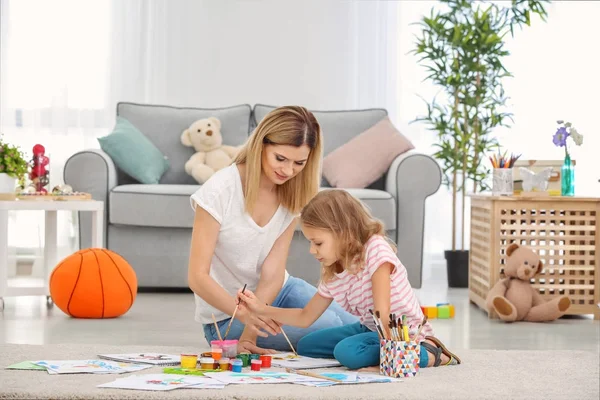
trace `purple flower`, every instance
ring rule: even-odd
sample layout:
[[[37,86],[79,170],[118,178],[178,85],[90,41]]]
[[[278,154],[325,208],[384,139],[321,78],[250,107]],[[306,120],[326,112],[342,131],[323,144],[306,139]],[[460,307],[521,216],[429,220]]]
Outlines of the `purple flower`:
[[[556,146],[563,147],[566,145],[566,141],[569,134],[566,128],[564,127],[560,127],[556,132],[553,137],[553,142]]]

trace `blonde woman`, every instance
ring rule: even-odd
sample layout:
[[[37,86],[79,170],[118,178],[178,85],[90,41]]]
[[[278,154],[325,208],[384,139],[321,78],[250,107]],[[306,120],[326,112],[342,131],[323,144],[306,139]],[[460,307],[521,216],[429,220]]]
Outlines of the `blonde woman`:
[[[300,210],[318,193],[322,152],[321,129],[313,114],[302,107],[291,106],[276,108],[261,121],[232,165],[215,173],[190,199],[195,212],[188,276],[189,285],[195,294],[196,308],[196,321],[202,323],[207,341],[218,339],[212,317],[216,318],[222,336],[225,332],[237,305],[236,292],[245,285],[263,302],[284,308],[304,307],[316,292],[316,288],[301,279],[289,276],[285,268],[289,249]],[[280,330],[279,325],[269,318],[261,317],[241,307],[236,314],[227,338],[239,340],[238,350],[259,354],[290,349]],[[355,322],[356,318],[347,313],[334,303],[325,313],[308,328],[283,327],[293,345],[304,335],[320,329],[340,326]]]

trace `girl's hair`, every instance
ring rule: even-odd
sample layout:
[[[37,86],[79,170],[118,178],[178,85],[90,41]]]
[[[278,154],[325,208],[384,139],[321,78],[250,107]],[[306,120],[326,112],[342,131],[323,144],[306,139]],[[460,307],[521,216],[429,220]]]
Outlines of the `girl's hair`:
[[[262,168],[262,155],[265,144],[299,146],[306,145],[311,149],[304,168],[298,175],[281,185],[277,186],[280,202],[291,212],[295,214],[299,212],[317,192],[320,184],[321,170],[322,147],[321,128],[313,114],[305,108],[300,106],[283,106],[275,109],[268,113],[258,125],[234,161],[235,164],[246,164],[245,190],[245,207],[248,212],[252,211],[257,198]]]
[[[346,270],[354,274],[364,267],[365,261],[365,246],[368,240],[374,235],[382,235],[389,242],[391,247],[396,251],[396,245],[386,237],[383,223],[373,217],[364,204],[344,190],[334,189],[326,189],[317,194],[302,210],[300,219],[303,226],[330,231],[337,240],[339,261],[322,269],[322,280],[326,282],[332,279],[336,270]]]

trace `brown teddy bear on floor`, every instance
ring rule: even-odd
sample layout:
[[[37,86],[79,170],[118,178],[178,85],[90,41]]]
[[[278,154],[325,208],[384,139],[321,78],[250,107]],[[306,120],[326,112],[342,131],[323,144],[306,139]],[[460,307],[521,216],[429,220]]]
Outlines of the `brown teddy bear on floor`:
[[[570,306],[570,299],[566,296],[557,297],[547,302],[541,296],[537,290],[531,286],[530,279],[543,270],[543,264],[537,254],[530,248],[513,243],[507,249],[507,262],[504,269],[505,278],[498,281],[489,292],[486,301],[488,312],[495,310],[501,319],[507,322],[522,321],[541,322],[552,321],[564,315]]]

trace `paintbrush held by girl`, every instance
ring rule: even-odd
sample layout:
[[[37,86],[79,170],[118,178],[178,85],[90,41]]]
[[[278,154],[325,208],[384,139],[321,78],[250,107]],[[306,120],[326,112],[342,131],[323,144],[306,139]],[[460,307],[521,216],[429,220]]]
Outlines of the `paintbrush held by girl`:
[[[320,317],[334,300],[349,312],[359,318],[360,322],[348,325],[316,331],[304,336],[297,344],[298,354],[318,358],[334,358],[347,368],[358,369],[379,365],[380,342],[377,324],[382,328],[385,337],[395,337],[398,332],[395,328],[389,329],[390,315],[395,314],[397,318],[404,316],[404,323],[411,327],[410,339],[420,343],[420,367],[461,364],[460,359],[446,348],[433,334],[432,326],[427,321],[418,329],[425,318],[407,276],[407,272],[397,256],[395,246],[386,239],[384,225],[373,217],[363,204],[345,191],[332,189],[319,192],[302,210],[300,218],[302,232],[310,242],[310,253],[322,264],[322,275],[317,292],[303,309],[286,309],[267,306],[250,291],[238,292],[238,297],[242,306],[259,315],[268,317],[282,324],[301,327],[309,326]],[[371,311],[377,310],[380,320],[376,323]]]

